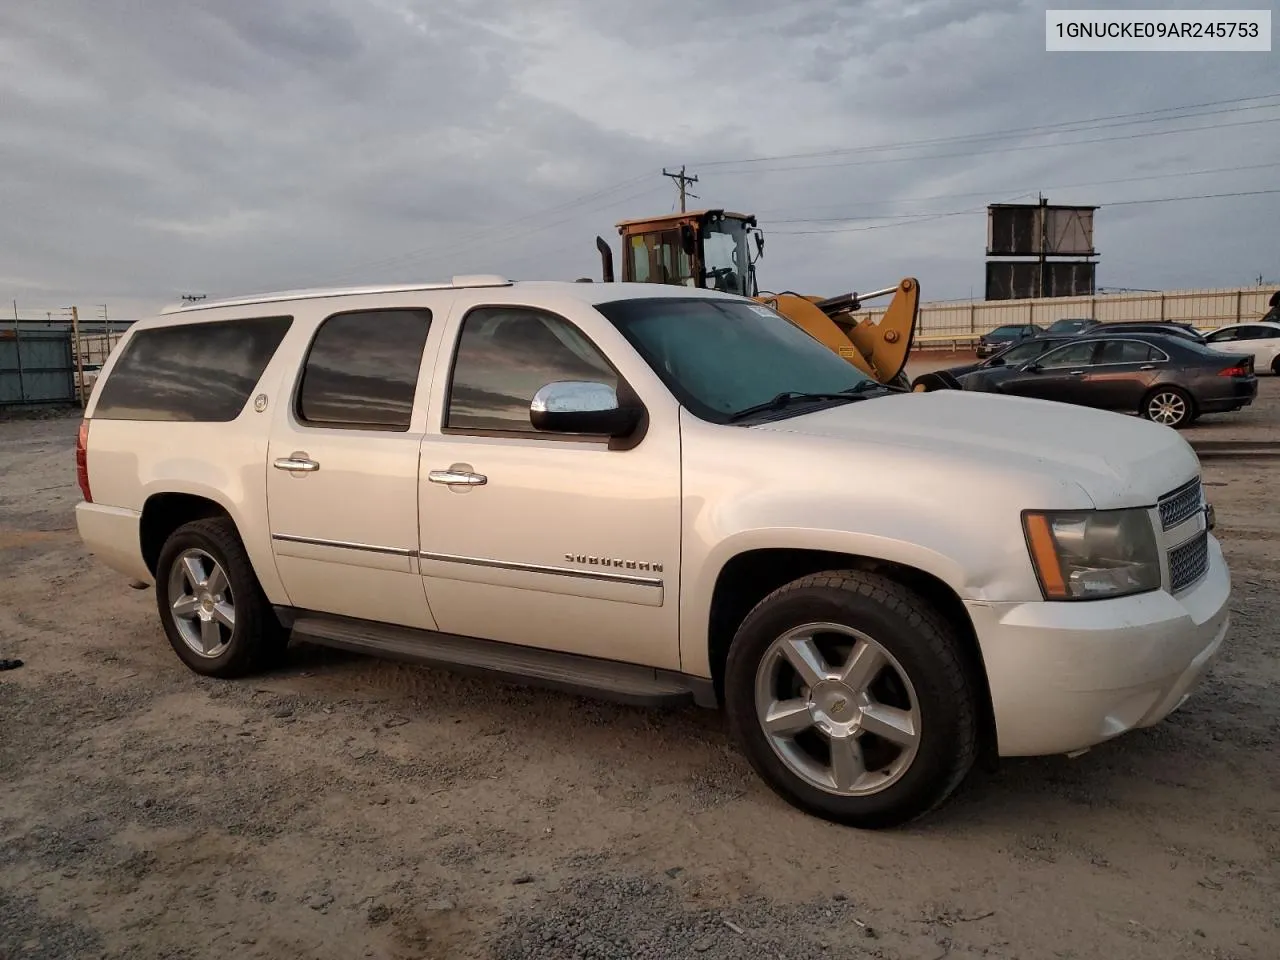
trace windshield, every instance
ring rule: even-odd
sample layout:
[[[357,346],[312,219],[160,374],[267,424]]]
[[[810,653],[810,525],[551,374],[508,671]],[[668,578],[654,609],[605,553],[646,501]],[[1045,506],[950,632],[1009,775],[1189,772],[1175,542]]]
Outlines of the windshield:
[[[1009,325],[999,327],[992,331],[992,336],[1003,337],[1015,336],[1021,333],[1026,328],[1021,325]]]
[[[647,298],[598,304],[595,308],[614,324],[686,408],[704,420],[726,424],[734,414],[788,391],[819,393],[841,392],[873,380],[773,310],[758,303],[717,299]],[[787,415],[813,409],[812,403],[799,403],[786,407]]]
[[[1008,363],[1019,363],[1032,359],[1052,347],[1063,341],[1059,340],[1031,340],[1012,347],[993,358],[993,366]]]
[[[706,220],[703,232],[704,281],[707,288],[743,295],[749,295],[748,282],[748,241],[746,228],[742,221],[729,218]]]

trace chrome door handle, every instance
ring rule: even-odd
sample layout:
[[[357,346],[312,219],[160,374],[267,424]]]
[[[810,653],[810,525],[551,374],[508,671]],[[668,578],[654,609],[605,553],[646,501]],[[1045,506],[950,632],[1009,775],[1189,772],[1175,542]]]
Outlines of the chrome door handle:
[[[1084,370],[1073,370],[1069,372],[1071,376],[1083,376],[1085,372]]]
[[[274,468],[293,472],[297,471],[308,472],[313,472],[318,470],[320,466],[319,462],[304,457],[292,456],[276,459],[273,464]]]
[[[1139,367],[1140,371],[1147,371],[1154,370],[1155,366],[1151,364],[1147,364]]]
[[[433,470],[428,474],[428,478],[431,482],[449,485],[484,485],[487,481],[487,477],[476,473],[450,470]]]

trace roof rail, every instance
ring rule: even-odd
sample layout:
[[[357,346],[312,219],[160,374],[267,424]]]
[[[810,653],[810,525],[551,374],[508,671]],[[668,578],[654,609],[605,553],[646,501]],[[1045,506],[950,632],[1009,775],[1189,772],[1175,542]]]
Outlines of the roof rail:
[[[462,288],[512,286],[513,282],[499,275],[487,274],[456,275],[447,283],[435,282],[411,284],[398,284],[324,288],[313,288],[273,292],[215,300],[205,300],[179,303],[163,308],[160,314],[188,313],[220,307],[249,305],[310,299]]]

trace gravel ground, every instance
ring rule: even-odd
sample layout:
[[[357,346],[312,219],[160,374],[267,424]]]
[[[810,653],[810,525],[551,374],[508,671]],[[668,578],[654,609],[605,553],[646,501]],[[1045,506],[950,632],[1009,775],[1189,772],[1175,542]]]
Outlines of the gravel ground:
[[[705,711],[649,712],[298,646],[287,668],[246,682],[212,682],[189,673],[165,644],[150,592],[136,592],[86,554],[74,531],[74,418],[0,422],[0,656],[26,660],[25,667],[0,674],[0,950],[2,960],[301,958],[880,958],[890,960],[993,957],[1026,960],[1273,960],[1280,955],[1280,701],[1275,624],[1280,621],[1280,518],[1267,462],[1204,465],[1233,573],[1235,625],[1225,652],[1196,697],[1159,727],[1134,733],[1081,757],[1010,761],[995,775],[977,775],[934,817],[898,832],[860,833],[804,816],[770,794],[729,744],[720,715]],[[1264,400],[1241,417],[1280,419],[1280,380],[1263,380]]]

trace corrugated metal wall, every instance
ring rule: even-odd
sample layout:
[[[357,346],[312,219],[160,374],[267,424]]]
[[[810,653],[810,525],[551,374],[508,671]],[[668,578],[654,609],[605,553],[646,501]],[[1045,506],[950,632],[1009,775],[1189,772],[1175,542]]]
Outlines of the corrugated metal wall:
[[[12,331],[0,331],[0,406],[43,403],[74,402],[76,395],[71,337],[67,334],[51,332],[25,332],[16,338]]]
[[[1274,292],[1272,288],[1250,287],[1151,293],[1100,294],[1092,297],[1053,298],[1000,301],[971,301],[921,304],[918,331],[921,336],[941,335],[960,336],[985,333],[1002,325],[1030,322],[1045,326],[1061,318],[1093,318],[1104,322],[1172,320],[1191,323],[1202,328],[1212,328],[1235,322],[1260,319],[1269,309],[1267,301]],[[878,318],[884,307],[864,308],[867,317]]]

